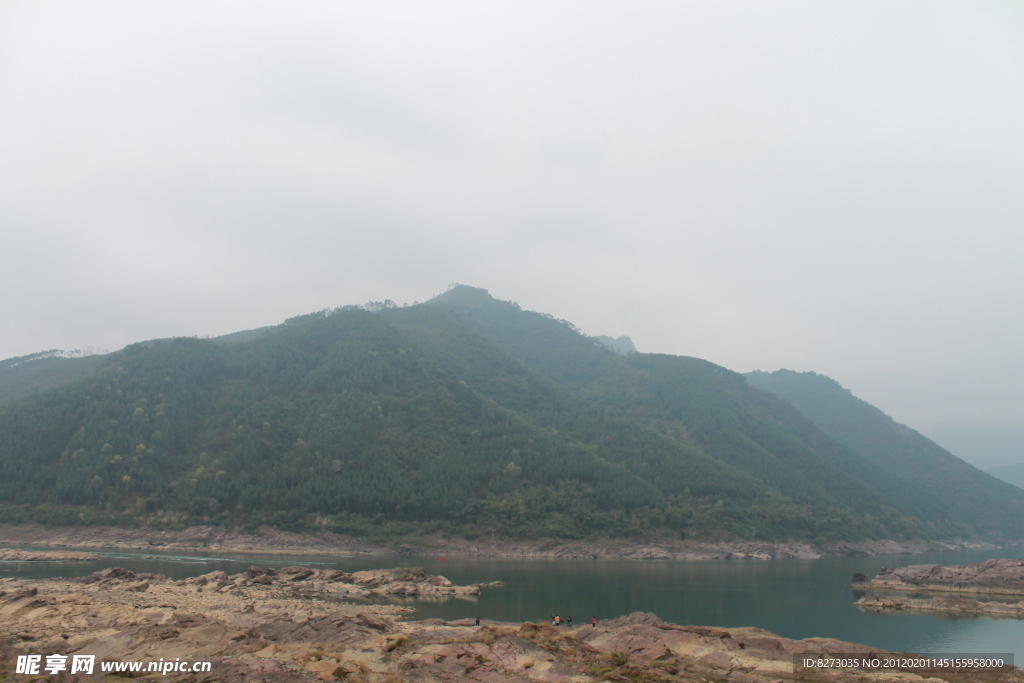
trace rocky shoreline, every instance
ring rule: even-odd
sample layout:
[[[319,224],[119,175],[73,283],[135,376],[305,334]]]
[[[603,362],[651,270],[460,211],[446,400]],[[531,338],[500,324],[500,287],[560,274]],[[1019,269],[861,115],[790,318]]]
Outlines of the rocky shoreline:
[[[980,563],[943,567],[937,564],[889,568],[883,567],[873,580],[863,575],[854,575],[853,586],[875,590],[926,591],[999,595],[1024,595],[1024,559],[993,559]]]
[[[994,602],[983,602],[973,599],[954,596],[943,596],[927,599],[918,599],[901,596],[893,596],[870,593],[863,596],[853,604],[866,611],[880,612],[897,611],[914,611],[918,610],[946,612],[962,614],[1020,619],[1024,619],[1024,601],[1013,604]]]
[[[0,548],[0,561],[9,562],[54,562],[87,561],[99,560],[100,556],[94,553],[71,552],[65,551],[37,551],[6,549]]]
[[[851,544],[834,544],[819,547],[803,542],[777,543],[750,541],[703,541],[659,542],[625,541],[617,539],[598,541],[547,540],[525,541],[443,539],[427,538],[399,545],[377,545],[328,533],[301,534],[265,529],[259,534],[245,534],[214,527],[193,527],[180,531],[159,531],[110,527],[72,527],[50,528],[33,525],[2,525],[0,529],[0,544],[34,546],[52,548],[109,548],[139,550],[194,550],[257,555],[356,555],[387,554],[409,556],[493,557],[571,559],[708,560],[767,560],[783,558],[816,559],[826,556],[868,556],[923,553],[970,549],[993,550],[1001,547],[988,543],[955,539],[948,541],[869,541]]]
[[[834,670],[794,673],[794,654],[812,653],[824,656],[876,655],[877,649],[824,638],[791,640],[754,628],[726,629],[665,623],[653,614],[641,613],[571,629],[542,624],[428,620],[403,621],[408,608],[392,605],[368,605],[323,598],[366,591],[371,595],[428,595],[435,592],[479,591],[480,586],[453,586],[445,579],[414,568],[348,573],[299,567],[272,570],[255,567],[232,577],[219,572],[179,581],[113,567],[78,579],[0,579],[0,644],[0,681],[13,674],[18,656],[92,654],[100,661],[209,661],[211,671],[160,676],[161,680],[195,683],[285,683],[344,680],[367,683],[393,683],[397,681],[542,681],[561,682],[636,681],[746,682],[787,680],[844,681],[971,681],[972,674]],[[985,675],[990,682],[1024,683],[1024,670],[1014,669]],[[102,675],[65,674],[59,680],[69,683],[103,680]],[[121,673],[116,680],[150,680]]]

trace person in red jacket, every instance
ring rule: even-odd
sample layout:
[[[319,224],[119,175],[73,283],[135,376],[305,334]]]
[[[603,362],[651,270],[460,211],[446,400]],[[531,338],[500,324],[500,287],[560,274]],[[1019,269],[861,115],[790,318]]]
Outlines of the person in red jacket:
[[[596,627],[597,623],[597,619],[594,615],[591,619],[591,625],[592,627]]]

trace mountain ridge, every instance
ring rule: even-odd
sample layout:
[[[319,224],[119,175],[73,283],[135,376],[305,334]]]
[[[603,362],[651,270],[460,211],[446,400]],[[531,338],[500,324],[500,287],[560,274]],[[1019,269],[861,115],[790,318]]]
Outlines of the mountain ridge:
[[[970,505],[950,515],[938,498],[826,434],[784,400],[748,384],[744,376],[699,359],[636,353],[620,356],[566,322],[495,299],[485,291],[460,285],[422,305],[346,307],[305,315],[226,343],[186,338],[134,344],[108,357],[105,365],[88,375],[0,406],[0,519],[23,521],[33,516],[59,523],[109,522],[171,528],[194,524],[329,530],[357,535],[418,533],[521,538],[558,537],[850,539],[1024,536],[1014,519],[989,523]]]
[[[825,433],[854,450],[863,454],[879,467],[896,476],[914,480],[934,492],[957,514],[967,514],[966,508],[972,508],[969,514],[1007,519],[1024,515],[1024,500],[1019,489],[963,461],[915,430],[898,423],[879,409],[856,397],[832,378],[812,372],[800,373],[780,369],[774,373],[756,372],[746,374],[748,381],[753,385],[775,393],[792,404]]]

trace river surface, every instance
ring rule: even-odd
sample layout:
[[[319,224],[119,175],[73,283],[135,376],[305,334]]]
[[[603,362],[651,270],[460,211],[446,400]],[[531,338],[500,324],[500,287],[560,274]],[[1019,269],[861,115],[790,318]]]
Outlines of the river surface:
[[[442,574],[457,584],[503,581],[503,588],[484,588],[478,599],[454,599],[443,602],[407,601],[416,611],[410,618],[438,617],[449,620],[468,617],[516,622],[550,619],[553,612],[580,624],[595,616],[601,620],[639,611],[654,612],[668,622],[725,627],[755,626],[789,638],[829,637],[889,650],[919,653],[1014,653],[1018,666],[1024,661],[1024,621],[943,614],[868,614],[851,605],[859,596],[848,584],[856,571],[873,577],[881,567],[938,563],[946,566],[1002,557],[1021,557],[1021,550],[948,552],[931,554],[855,558],[837,557],[809,560],[671,562],[667,561],[559,560],[476,558],[437,559],[420,557],[370,556],[346,557],[205,555],[201,553],[135,553],[130,551],[81,549],[103,555],[100,561],[57,563],[31,562],[0,562],[0,577],[82,576],[105,567],[122,566],[136,572],[152,572],[179,579],[220,569],[230,574],[245,571],[249,565],[276,566],[299,564],[352,571],[400,566],[423,566],[429,573]]]

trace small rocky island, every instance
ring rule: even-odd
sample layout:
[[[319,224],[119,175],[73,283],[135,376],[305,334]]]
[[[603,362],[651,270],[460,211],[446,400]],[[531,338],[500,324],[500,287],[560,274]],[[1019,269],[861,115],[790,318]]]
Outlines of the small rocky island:
[[[926,591],[1005,595],[1024,595],[1024,559],[992,559],[981,563],[943,567],[939,565],[915,565],[893,568],[883,567],[872,581],[862,574],[854,575],[853,587],[877,590]]]
[[[473,596],[482,585],[456,586],[421,569],[394,569],[349,573],[298,566],[274,570],[255,567],[234,576],[219,571],[179,581],[114,567],[77,579],[0,579],[0,680],[10,679],[19,655],[92,654],[100,661],[202,660],[211,662],[211,671],[158,677],[162,680],[201,683],[285,683],[346,680],[367,683],[394,683],[399,681],[586,682],[728,681],[745,682],[804,679],[818,681],[972,681],[970,673],[921,673],[836,670],[794,674],[793,654],[813,653],[826,657],[879,654],[870,647],[823,638],[789,640],[755,628],[720,628],[667,624],[653,614],[641,613],[571,629],[536,623],[510,624],[476,619],[404,621],[410,608],[392,604],[369,604],[357,598],[389,596]],[[990,674],[984,679],[996,683],[1024,683],[1024,671],[1014,669]],[[104,678],[64,674],[59,681],[77,683]],[[153,680],[119,673],[117,680]]]

